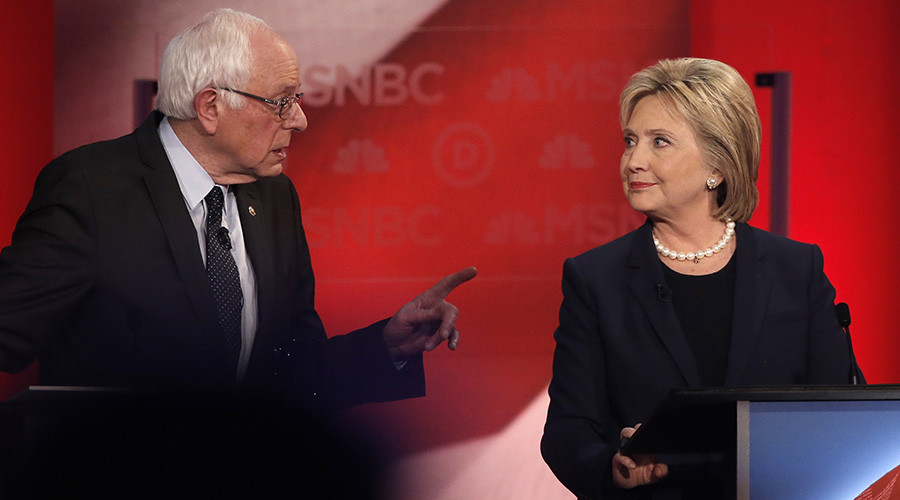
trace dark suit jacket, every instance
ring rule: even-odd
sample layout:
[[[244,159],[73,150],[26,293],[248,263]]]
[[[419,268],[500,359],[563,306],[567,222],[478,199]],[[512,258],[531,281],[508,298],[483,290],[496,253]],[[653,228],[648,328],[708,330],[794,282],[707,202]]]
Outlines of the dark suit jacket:
[[[155,112],[137,131],[123,138],[81,147],[54,160],[40,173],[33,196],[14,232],[12,244],[0,253],[0,370],[17,372],[38,357],[42,384],[148,387],[186,391],[226,390],[234,384],[232,371],[225,361],[225,351],[194,228],[156,129],[163,116]],[[258,295],[258,328],[247,371],[247,387],[257,390],[283,390],[290,396],[303,397],[313,394],[339,406],[420,395],[425,393],[421,357],[413,359],[399,373],[390,361],[381,341],[382,324],[328,340],[314,306],[314,280],[296,192],[289,178],[282,175],[235,187],[248,253],[255,271]]]
[[[653,244],[649,222],[621,238],[564,262],[563,294],[550,389],[551,402],[542,442],[542,454],[559,479],[571,490],[584,497],[601,497],[601,491],[609,491],[611,459],[618,448],[620,429],[643,422],[674,387],[700,387],[698,368],[671,302],[659,294],[657,286],[666,282]],[[834,313],[834,290],[823,272],[823,256],[817,246],[795,242],[743,224],[737,224],[736,275],[732,337],[725,383],[727,387],[812,384],[847,384],[850,365],[848,344]]]

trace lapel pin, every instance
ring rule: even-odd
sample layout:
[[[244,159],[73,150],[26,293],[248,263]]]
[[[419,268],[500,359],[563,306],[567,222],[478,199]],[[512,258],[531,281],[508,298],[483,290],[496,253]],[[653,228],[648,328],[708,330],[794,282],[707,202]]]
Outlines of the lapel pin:
[[[253,216],[257,215],[256,214],[256,212],[253,206],[249,206],[248,210],[250,215]]]

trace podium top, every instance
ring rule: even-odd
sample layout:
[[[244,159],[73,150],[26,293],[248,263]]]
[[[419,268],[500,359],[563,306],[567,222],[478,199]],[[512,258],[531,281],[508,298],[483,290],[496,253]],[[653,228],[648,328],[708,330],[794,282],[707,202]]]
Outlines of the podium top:
[[[795,386],[695,389],[674,389],[650,417],[622,447],[622,453],[626,455],[649,453],[730,453],[735,445],[736,419],[737,402],[838,401],[877,401],[900,400],[900,385],[885,385],[841,386]]]
[[[841,401],[864,400],[900,400],[900,384],[871,385],[811,386],[783,386],[695,389],[686,388],[680,389],[673,389],[669,396],[661,405],[660,409],[668,405],[682,402],[707,401],[731,402],[742,401]]]

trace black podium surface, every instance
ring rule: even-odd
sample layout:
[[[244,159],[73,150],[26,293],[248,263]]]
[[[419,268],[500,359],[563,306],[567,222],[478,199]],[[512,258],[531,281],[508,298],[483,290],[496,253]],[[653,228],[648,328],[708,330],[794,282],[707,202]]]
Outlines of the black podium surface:
[[[702,453],[727,451],[734,443],[737,421],[737,403],[742,401],[753,402],[820,401],[861,401],[900,400],[900,385],[867,385],[863,386],[797,386],[721,389],[675,389],[622,448],[623,454],[672,453]]]
[[[900,453],[891,457],[890,450],[900,450],[900,385],[868,385],[864,386],[805,386],[699,390],[695,389],[674,390],[622,448],[623,454],[659,454],[664,462],[685,457],[719,457],[728,473],[724,490],[734,492],[734,498],[855,498],[871,481],[898,464]],[[879,462],[873,461],[873,452],[882,448],[889,454]],[[817,486],[816,482],[832,486]]]
[[[354,498],[365,499],[376,498],[382,474],[377,449],[351,430],[313,410],[283,401],[259,398],[170,395],[113,388],[34,386],[0,404],[0,499],[89,498]]]

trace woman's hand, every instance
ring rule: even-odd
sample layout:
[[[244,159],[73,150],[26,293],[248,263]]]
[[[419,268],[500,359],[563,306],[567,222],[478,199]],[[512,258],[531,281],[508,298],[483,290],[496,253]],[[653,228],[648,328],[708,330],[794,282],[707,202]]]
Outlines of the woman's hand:
[[[633,457],[629,457],[617,452],[614,456],[612,462],[612,473],[613,483],[620,489],[630,489],[635,487],[654,483],[666,477],[668,473],[668,466],[662,463],[658,463],[656,455],[637,455]],[[630,438],[641,424],[637,424],[634,428],[628,427],[621,429],[620,438]]]

